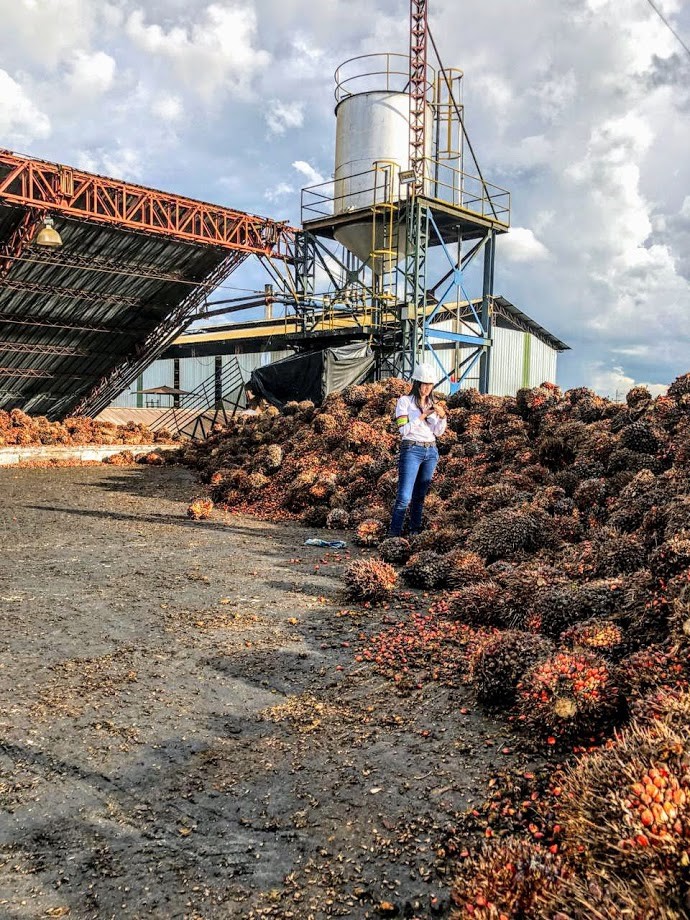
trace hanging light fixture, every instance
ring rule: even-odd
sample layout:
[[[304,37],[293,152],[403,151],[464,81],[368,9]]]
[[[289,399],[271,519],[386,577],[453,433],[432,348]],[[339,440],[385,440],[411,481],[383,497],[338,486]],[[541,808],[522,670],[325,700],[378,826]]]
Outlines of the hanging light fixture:
[[[48,248],[57,248],[62,246],[63,242],[59,232],[55,229],[53,219],[48,216],[44,218],[43,226],[39,231],[34,240],[35,245]]]

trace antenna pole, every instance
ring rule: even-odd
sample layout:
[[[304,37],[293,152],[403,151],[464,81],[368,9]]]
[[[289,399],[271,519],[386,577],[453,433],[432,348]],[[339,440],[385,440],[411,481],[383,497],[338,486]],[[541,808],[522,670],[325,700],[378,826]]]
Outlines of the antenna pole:
[[[409,190],[415,194],[423,194],[424,186],[426,139],[426,101],[428,86],[427,69],[428,21],[428,0],[411,0],[410,13],[410,53],[409,57],[410,69],[409,95],[410,129],[410,168],[416,176]]]

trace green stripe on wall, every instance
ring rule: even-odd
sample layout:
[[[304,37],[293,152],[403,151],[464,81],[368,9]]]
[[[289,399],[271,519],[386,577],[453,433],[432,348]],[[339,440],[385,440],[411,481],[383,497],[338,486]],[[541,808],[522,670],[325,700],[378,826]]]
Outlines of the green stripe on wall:
[[[530,386],[531,353],[531,344],[532,338],[530,333],[524,332],[523,351],[522,387],[527,388]]]
[[[136,400],[136,404],[137,408],[143,408],[143,394],[140,392],[143,388],[143,373],[137,377],[137,381],[136,385],[137,389]]]

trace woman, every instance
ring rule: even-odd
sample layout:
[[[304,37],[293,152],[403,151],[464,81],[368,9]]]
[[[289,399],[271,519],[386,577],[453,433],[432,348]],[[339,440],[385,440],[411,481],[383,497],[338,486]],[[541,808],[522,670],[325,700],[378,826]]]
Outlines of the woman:
[[[421,363],[416,366],[411,376],[412,388],[409,395],[400,397],[396,405],[396,422],[402,439],[400,452],[398,489],[389,531],[390,536],[401,536],[406,511],[409,505],[409,533],[414,534],[421,531],[424,500],[429,489],[439,456],[435,439],[444,433],[447,423],[445,409],[433,401],[432,393],[436,380],[433,366],[427,363]]]

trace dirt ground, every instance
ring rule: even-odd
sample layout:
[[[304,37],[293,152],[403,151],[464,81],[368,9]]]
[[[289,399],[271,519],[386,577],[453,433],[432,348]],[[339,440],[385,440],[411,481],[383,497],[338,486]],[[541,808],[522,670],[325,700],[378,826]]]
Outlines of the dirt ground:
[[[403,691],[355,657],[363,638],[401,615],[393,611],[350,611],[337,576],[346,559],[302,544],[307,537],[328,534],[216,512],[211,522],[188,522],[184,513],[195,488],[191,474],[179,468],[0,470],[3,510],[0,573],[0,918],[18,918],[354,918],[447,916],[451,868],[442,844],[456,815],[483,798],[491,766],[527,766],[504,725],[478,713],[467,690],[428,684]]]

